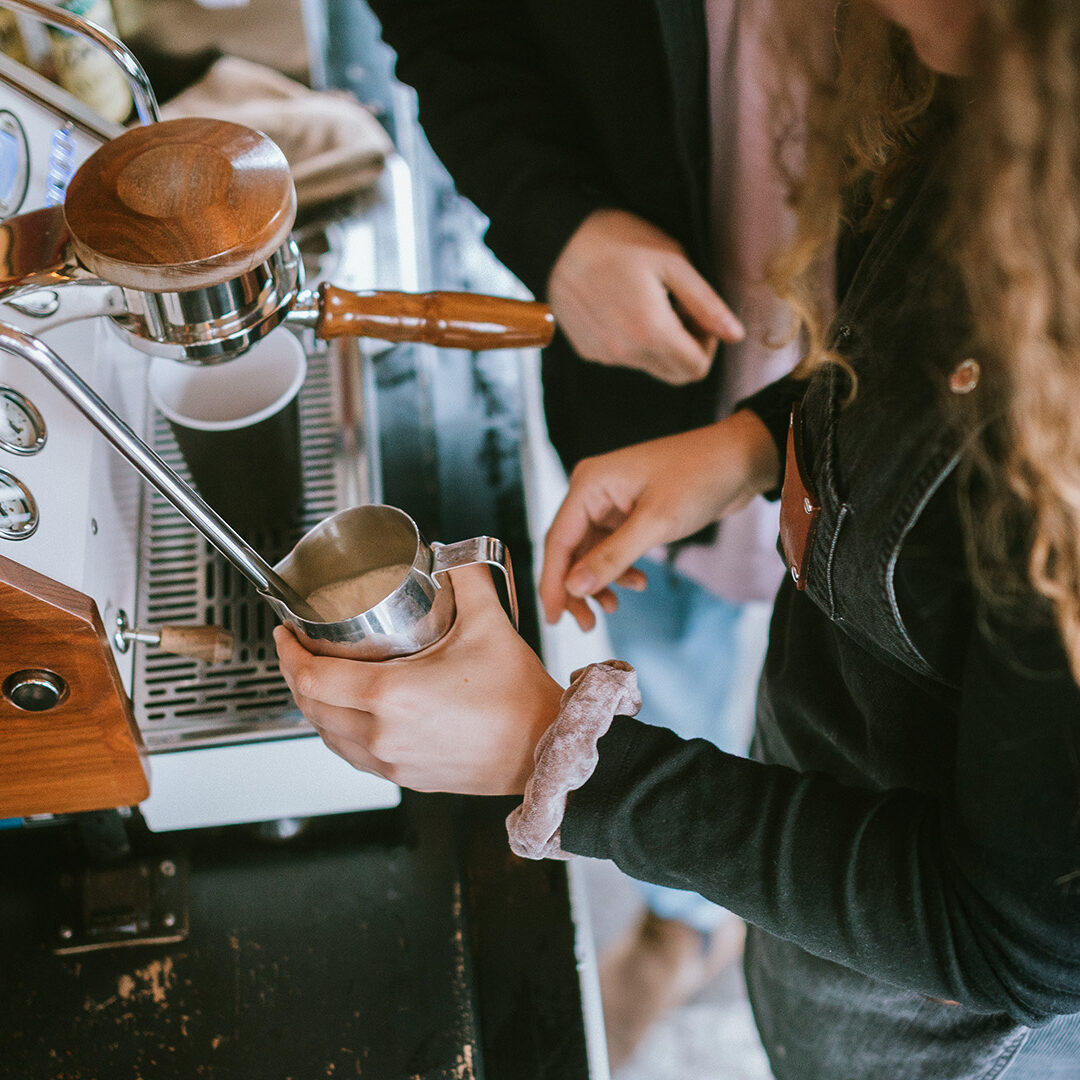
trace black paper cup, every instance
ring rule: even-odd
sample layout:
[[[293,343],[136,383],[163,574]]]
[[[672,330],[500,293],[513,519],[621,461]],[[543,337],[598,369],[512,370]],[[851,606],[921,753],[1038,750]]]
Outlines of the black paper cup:
[[[306,374],[306,358],[301,343],[287,328],[279,327],[238,358],[216,365],[193,365],[160,358],[151,361],[148,387],[152,401],[168,422],[199,494],[230,524],[243,534],[281,531],[296,521],[302,512],[303,499],[298,395]]]

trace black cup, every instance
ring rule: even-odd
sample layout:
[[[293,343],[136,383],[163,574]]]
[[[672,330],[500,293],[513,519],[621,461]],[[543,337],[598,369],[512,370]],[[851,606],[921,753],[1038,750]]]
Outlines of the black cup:
[[[214,365],[192,365],[159,358],[152,361],[149,380],[151,399],[167,420],[198,492],[230,525],[250,539],[253,534],[278,533],[294,524],[302,514],[303,498],[300,425],[298,396],[307,370],[302,344],[289,330],[281,326],[236,359]]]

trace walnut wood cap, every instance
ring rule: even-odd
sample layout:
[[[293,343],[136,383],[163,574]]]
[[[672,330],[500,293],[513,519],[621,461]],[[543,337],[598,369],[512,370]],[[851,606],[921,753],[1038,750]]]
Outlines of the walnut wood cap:
[[[109,283],[147,292],[180,292],[223,283],[243,274],[264,262],[287,241],[296,213],[295,191],[286,157],[273,141],[261,132],[230,122],[199,118],[183,118],[132,129],[102,146],[78,169],[67,190],[64,211],[77,256],[87,269]]]

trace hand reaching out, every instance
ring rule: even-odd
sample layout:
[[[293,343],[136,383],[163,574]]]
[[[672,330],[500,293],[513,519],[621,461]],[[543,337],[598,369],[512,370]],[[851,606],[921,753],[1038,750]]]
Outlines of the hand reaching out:
[[[592,597],[607,611],[618,605],[611,584],[642,588],[642,577],[631,565],[653,547],[686,537],[735,510],[775,485],[781,467],[775,444],[765,425],[753,413],[744,410],[714,425],[633,446],[582,461],[572,472],[568,491],[547,533],[539,592],[547,622],[555,622],[564,610],[570,612],[585,631],[592,628],[596,619],[585,598]]]
[[[603,364],[641,370],[676,386],[702,379],[707,374],[719,341],[740,341],[745,332],[740,322],[689,261],[677,241],[642,218],[621,210],[600,210],[585,219],[564,248],[550,273],[547,298],[557,322],[580,357]]]

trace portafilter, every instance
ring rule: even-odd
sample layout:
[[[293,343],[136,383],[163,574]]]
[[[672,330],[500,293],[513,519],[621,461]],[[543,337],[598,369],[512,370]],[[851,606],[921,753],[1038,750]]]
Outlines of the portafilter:
[[[327,284],[305,291],[300,253],[290,236],[296,213],[295,191],[285,154],[265,134],[231,122],[200,118],[183,118],[131,129],[97,149],[71,179],[63,205],[30,212],[0,223],[0,300],[9,301],[28,291],[77,283],[105,286],[88,314],[107,314],[135,349],[190,363],[214,363],[232,359],[284,320],[310,326],[320,338],[355,336],[477,350],[547,345],[554,331],[554,318],[543,303],[460,292],[347,291]]]

